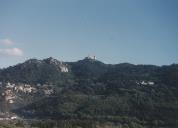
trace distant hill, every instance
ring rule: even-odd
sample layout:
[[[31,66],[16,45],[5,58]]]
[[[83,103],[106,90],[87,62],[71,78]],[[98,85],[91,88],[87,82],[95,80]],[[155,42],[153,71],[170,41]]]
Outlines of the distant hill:
[[[93,58],[87,58],[74,62],[62,62],[50,57],[43,60],[32,59],[28,60],[23,63],[0,70],[0,92],[2,96],[0,100],[1,104],[1,111],[7,111],[15,113],[20,116],[25,118],[52,119],[84,119],[119,122],[121,123],[125,122],[133,122],[141,126],[158,127],[177,127],[178,125],[178,65],[176,64],[165,66],[143,65],[135,65],[127,63],[123,63],[114,65],[110,64],[105,64]],[[9,88],[10,92],[8,96],[12,95],[16,97],[11,100],[7,100],[6,92]]]
[[[42,84],[47,83],[52,83],[59,84],[63,81],[65,81],[65,77],[69,77],[67,78],[68,80],[71,76],[70,75],[70,66],[69,66],[61,61],[51,58],[48,58],[43,60],[31,59],[24,62],[24,63],[13,66],[12,66],[1,71],[0,78],[1,81],[17,82],[28,83],[38,83]]]

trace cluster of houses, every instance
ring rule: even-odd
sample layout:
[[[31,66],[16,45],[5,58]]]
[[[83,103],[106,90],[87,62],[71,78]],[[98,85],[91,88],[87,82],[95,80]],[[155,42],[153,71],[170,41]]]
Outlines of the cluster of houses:
[[[7,89],[9,90],[5,90],[3,94],[2,92],[2,96],[4,96],[5,100],[6,101],[11,104],[14,103],[14,100],[16,97],[12,91],[13,90]]]
[[[142,86],[146,85],[150,85],[151,86],[155,84],[153,81],[146,81],[142,80],[144,81],[135,82],[139,85],[144,85]]]
[[[6,103],[13,105],[18,101],[18,98],[22,99],[26,95],[37,94],[47,96],[52,96],[53,93],[54,95],[54,90],[53,85],[44,84],[44,85],[39,84],[35,85],[24,84],[20,83],[16,84],[8,82],[6,83],[0,82],[0,94],[1,98],[3,98]],[[7,121],[19,119],[20,118],[16,115],[11,113],[11,114],[7,111],[3,113],[0,110],[0,121]]]
[[[0,113],[0,121],[4,121],[13,120],[19,119],[19,117],[18,116],[14,114],[4,113]]]
[[[54,92],[54,90],[50,87],[52,86],[46,85],[40,85],[32,86],[28,84],[15,84],[8,82],[5,85],[4,90],[1,94],[2,97],[4,97],[5,101],[10,104],[13,104],[14,103],[16,98],[17,98],[17,95],[15,94],[21,93],[26,94],[37,93],[39,91],[43,92],[44,95],[49,96],[53,94]],[[0,84],[2,84],[1,82]]]
[[[37,89],[31,86],[32,85],[25,84],[24,85],[16,86],[14,88],[15,91],[18,92],[30,93],[34,93],[37,92]]]
[[[4,97],[5,101],[11,104],[15,102],[14,101],[16,98],[16,94],[15,93],[21,92],[25,93],[29,93],[36,92],[36,88],[29,86],[31,85],[26,84],[22,85],[18,85],[18,86],[14,84],[12,84],[9,82],[7,83],[6,84],[4,91],[1,95]]]

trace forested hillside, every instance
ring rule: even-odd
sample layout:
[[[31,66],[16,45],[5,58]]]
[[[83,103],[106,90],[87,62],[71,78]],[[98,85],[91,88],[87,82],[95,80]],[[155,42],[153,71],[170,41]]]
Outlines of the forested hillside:
[[[52,58],[41,60],[32,59],[20,64],[4,69],[0,70],[0,76],[1,86],[0,90],[2,94],[6,87],[7,89],[7,83],[13,83],[17,87],[23,84],[27,84],[34,88],[35,91],[21,93],[12,91],[17,98],[13,100],[13,103],[9,104],[9,108],[8,111],[16,114],[20,117],[28,119],[42,119],[65,120],[75,120],[86,121],[86,120],[103,122],[114,122],[124,126],[125,125],[130,128],[143,127],[151,127],[174,128],[178,127],[178,65],[175,64],[167,66],[141,65],[135,65],[127,63],[123,63],[114,65],[110,64],[106,64],[94,59],[88,58],[75,62],[63,62]],[[2,95],[1,99],[1,103],[5,103],[3,97]],[[42,93],[47,89],[48,93]],[[20,98],[23,99],[24,103],[19,100]],[[29,102],[25,101],[29,97]],[[52,91],[49,93],[50,88]]]

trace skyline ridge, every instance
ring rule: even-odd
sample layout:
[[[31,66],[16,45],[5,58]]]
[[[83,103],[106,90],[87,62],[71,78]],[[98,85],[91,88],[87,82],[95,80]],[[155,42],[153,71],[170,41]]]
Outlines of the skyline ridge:
[[[84,59],[82,59],[71,61],[64,61],[57,58],[55,58],[51,56],[50,57],[44,58],[36,58],[36,57],[28,59],[22,62],[16,63],[16,64],[5,67],[0,67],[0,69],[5,69],[11,67],[13,67],[20,64],[24,64],[24,63],[28,62],[32,61],[30,62],[36,62],[34,61],[39,62],[45,61],[51,59],[49,60],[54,59],[56,61],[66,63],[73,63],[81,61],[84,61],[88,59],[89,61],[90,59],[95,61],[98,62],[102,62],[103,64],[110,65],[126,64],[137,65],[149,65],[162,67],[163,66],[177,65],[178,63],[171,63],[166,65],[162,65],[148,64],[143,64],[139,63],[141,64],[136,64],[128,62],[124,62],[112,63],[107,63],[103,61],[98,59],[90,58],[87,56],[82,58]]]

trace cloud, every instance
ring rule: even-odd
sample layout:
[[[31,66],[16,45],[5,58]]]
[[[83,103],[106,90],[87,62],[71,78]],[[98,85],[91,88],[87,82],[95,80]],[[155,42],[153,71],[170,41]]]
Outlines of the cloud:
[[[0,39],[0,44],[7,45],[13,45],[14,43],[12,40],[8,39]]]
[[[0,49],[0,54],[6,56],[14,56],[19,57],[23,56],[23,51],[21,49],[17,48],[11,48],[7,49]]]

